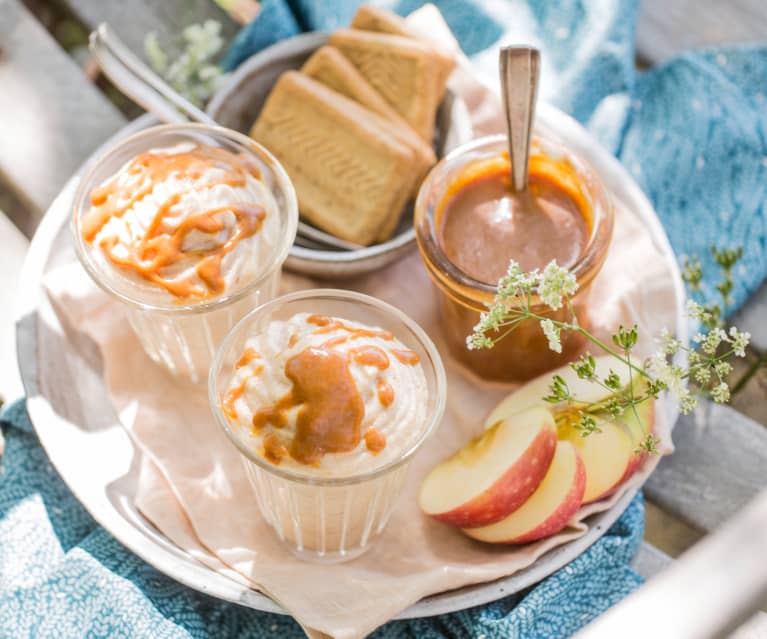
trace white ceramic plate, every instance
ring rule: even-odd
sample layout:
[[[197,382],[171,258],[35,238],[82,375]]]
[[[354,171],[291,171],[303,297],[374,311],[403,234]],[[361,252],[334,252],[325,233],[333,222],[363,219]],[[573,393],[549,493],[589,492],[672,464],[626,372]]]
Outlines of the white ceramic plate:
[[[284,613],[283,609],[269,598],[202,565],[172,543],[139,513],[133,504],[139,460],[134,447],[112,407],[101,375],[100,355],[95,345],[86,337],[62,325],[41,288],[42,276],[54,267],[74,259],[68,228],[71,200],[82,169],[68,183],[48,211],[33,239],[21,277],[20,314],[17,320],[17,346],[22,377],[28,400],[27,409],[41,442],[62,478],[93,517],[124,545],[165,574],[201,592],[261,610]],[[673,278],[678,315],[675,329],[681,340],[686,341],[686,324],[683,317],[684,289],[670,245],[649,202],[622,166],[593,140],[581,126],[560,111],[541,104],[537,115],[543,127],[569,144],[592,163],[616,198],[623,201],[649,229],[657,247],[667,257],[669,277]],[[629,491],[609,510],[591,517],[587,534],[546,554],[528,568],[506,578],[431,596],[402,611],[398,619],[440,614],[486,603],[526,588],[566,565],[604,534],[635,495]],[[133,122],[104,145],[154,123],[146,115]],[[677,416],[665,405],[670,420],[673,424]]]

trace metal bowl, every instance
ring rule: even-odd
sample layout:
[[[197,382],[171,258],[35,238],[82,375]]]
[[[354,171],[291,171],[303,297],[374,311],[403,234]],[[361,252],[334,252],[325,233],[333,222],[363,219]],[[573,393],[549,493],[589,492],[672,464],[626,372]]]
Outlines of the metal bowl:
[[[274,45],[249,58],[220,87],[208,105],[207,113],[221,125],[247,133],[258,116],[269,93],[280,75],[285,71],[300,68],[313,52],[327,42],[327,33],[314,32],[297,36]],[[285,265],[290,270],[316,277],[336,279],[355,276],[374,271],[397,259],[415,246],[415,233],[413,228],[412,209],[409,204],[393,237],[385,242],[357,249],[343,249],[321,248],[305,238],[299,238],[291,249]],[[434,146],[437,157],[441,157],[472,138],[472,128],[469,114],[464,102],[448,89],[437,113]]]

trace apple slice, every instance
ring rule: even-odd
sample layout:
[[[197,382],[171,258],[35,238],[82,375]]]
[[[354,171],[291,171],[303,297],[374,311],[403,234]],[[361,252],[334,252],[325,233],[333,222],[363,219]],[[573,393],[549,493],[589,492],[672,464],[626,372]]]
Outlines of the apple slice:
[[[601,385],[587,380],[579,379],[573,370],[567,365],[559,369],[548,372],[526,383],[502,400],[491,412],[485,420],[485,428],[489,427],[496,422],[534,406],[552,406],[541,399],[550,394],[549,387],[555,374],[565,379],[572,394],[585,402],[595,402],[604,398],[607,392]],[[611,369],[618,374],[623,384],[629,384],[629,368],[611,356],[596,358],[596,374],[601,378],[607,377]]]
[[[637,415],[633,411],[627,410],[620,418],[615,420],[616,427],[630,434],[632,447],[628,461],[622,475],[610,486],[609,481],[605,481],[600,487],[595,479],[591,487],[587,486],[588,496],[583,498],[583,503],[587,504],[611,495],[620,485],[635,473],[647,456],[644,452],[636,453],[640,443],[647,435],[653,432],[655,425],[655,400],[649,398],[637,406]],[[588,469],[585,474],[588,476]]]
[[[556,426],[551,412],[540,406],[518,414],[511,419],[501,420],[469,443],[454,455],[437,465],[424,480],[419,497],[419,504],[424,513],[440,521],[461,527],[483,526],[502,519],[521,506],[536,489],[547,471],[556,447]]]
[[[636,407],[640,419],[631,411],[626,411],[621,418],[599,422],[601,433],[595,432],[584,438],[579,431],[570,425],[560,426],[558,430],[558,439],[569,441],[575,445],[585,465],[587,481],[583,503],[589,503],[607,496],[632,475],[644,459],[644,455],[635,452],[642,439],[652,431],[654,420],[654,401],[648,400]],[[599,384],[578,378],[569,365],[535,378],[506,397],[490,414],[485,421],[485,427],[490,427],[499,420],[506,419],[518,412],[527,410],[534,406],[549,405],[556,415],[561,415],[561,409],[545,403],[542,398],[549,394],[549,386],[554,375],[560,375],[567,383],[572,395],[585,402],[596,402],[604,399],[608,392]],[[596,358],[596,374],[603,379],[612,370],[618,374],[624,384],[629,384],[629,367],[608,356]]]
[[[599,423],[602,432],[595,432],[583,438],[581,432],[569,426],[560,429],[559,437],[573,444],[578,451],[585,465],[587,478],[583,502],[588,503],[598,500],[613,490],[623,478],[628,476],[635,446],[631,437],[618,425],[611,423]]]
[[[584,465],[575,447],[569,442],[559,441],[554,456],[547,472],[537,489],[522,506],[503,519],[493,524],[479,528],[464,528],[463,532],[473,538],[485,542],[505,544],[518,544],[530,542],[553,535],[563,529],[581,505],[586,483],[586,473]]]

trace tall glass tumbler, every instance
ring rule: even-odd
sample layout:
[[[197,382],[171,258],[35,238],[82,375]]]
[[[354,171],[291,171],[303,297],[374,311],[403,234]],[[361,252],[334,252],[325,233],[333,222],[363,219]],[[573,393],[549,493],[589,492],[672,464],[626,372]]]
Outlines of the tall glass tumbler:
[[[130,324],[147,354],[174,375],[196,383],[205,380],[217,346],[232,326],[249,311],[277,295],[281,268],[295,237],[298,219],[298,207],[294,188],[282,166],[267,150],[245,135],[220,127],[190,123],[151,127],[120,141],[96,160],[80,182],[75,195],[72,222],[72,228],[77,255],[84,268],[99,287],[122,304]],[[257,166],[263,181],[274,200],[279,221],[279,234],[263,256],[251,277],[219,295],[197,301],[170,300],[147,294],[145,287],[140,287],[131,279],[121,275],[119,268],[106,268],[105,260],[97,258],[96,249],[84,239],[81,226],[83,218],[91,208],[91,193],[137,156],[148,151],[173,147],[182,144],[203,145],[219,148],[243,157]]]
[[[349,560],[362,554],[383,530],[394,508],[405,482],[410,461],[442,420],[446,395],[446,376],[440,356],[434,345],[422,329],[401,311],[377,299],[355,292],[330,289],[317,289],[286,295],[264,305],[243,318],[222,343],[210,371],[209,398],[216,419],[228,437],[241,453],[260,510],[281,541],[299,558],[330,563]],[[358,322],[389,331],[405,346],[418,354],[426,382],[426,395],[419,399],[426,404],[425,421],[417,425],[419,432],[405,450],[398,451],[395,458],[381,466],[357,473],[318,476],[281,467],[267,460],[257,452],[251,432],[232,420],[222,407],[238,358],[242,355],[247,339],[264,332],[273,320],[286,320],[299,313],[320,314]]]

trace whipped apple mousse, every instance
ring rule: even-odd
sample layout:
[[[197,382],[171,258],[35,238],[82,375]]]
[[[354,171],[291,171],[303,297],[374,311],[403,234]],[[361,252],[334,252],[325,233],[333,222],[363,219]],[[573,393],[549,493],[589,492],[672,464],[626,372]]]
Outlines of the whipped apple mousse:
[[[252,495],[264,519],[287,549],[301,559],[325,562],[346,561],[362,554],[384,530],[406,483],[411,461],[442,420],[446,395],[445,371],[438,351],[425,332],[399,309],[359,292],[314,288],[285,295],[254,309],[229,332],[218,350],[209,375],[209,397],[214,416],[233,445],[238,449],[253,490]]]
[[[280,227],[275,201],[262,179],[258,165],[249,158],[218,147],[183,143],[172,147],[152,149],[137,155],[105,182],[90,191],[90,210],[81,219],[80,230],[102,272],[108,277],[128,279],[135,295],[149,302],[170,303],[191,303],[234,292],[251,281],[278,240]]]
[[[389,331],[348,320],[319,314],[299,313],[288,319],[271,321],[262,333],[252,336],[246,341],[222,404],[222,411],[237,425],[238,435],[259,455],[272,464],[300,474],[321,477],[343,477],[373,470],[395,460],[418,441],[426,424],[426,381],[417,353],[404,345]]]
[[[96,284],[120,303],[145,352],[175,376],[197,383],[205,378],[219,342],[245,313],[276,296],[281,268],[295,237],[298,215],[295,192],[283,168],[267,150],[240,133],[219,127],[191,123],[152,127],[120,141],[95,161],[78,185],[73,208],[73,234],[79,260]]]

